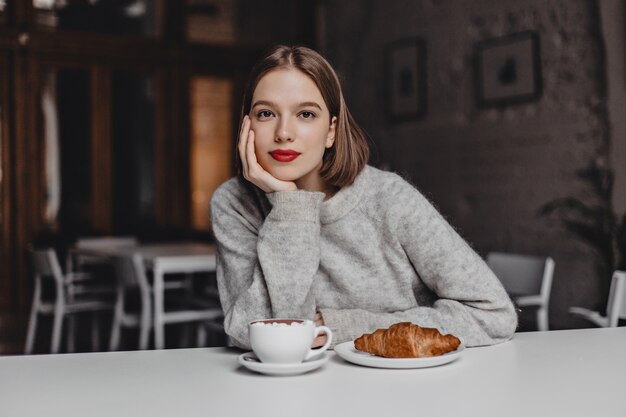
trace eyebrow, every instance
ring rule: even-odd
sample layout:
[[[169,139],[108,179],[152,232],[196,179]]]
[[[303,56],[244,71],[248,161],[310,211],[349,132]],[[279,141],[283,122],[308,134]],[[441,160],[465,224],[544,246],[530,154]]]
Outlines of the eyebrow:
[[[306,101],[308,102],[302,102],[297,104],[296,107],[300,108],[301,107],[315,107],[319,109],[320,110],[322,110],[321,106],[318,103],[310,101]],[[276,108],[277,107],[279,107],[274,103],[270,101],[264,100],[259,100],[252,105],[252,108],[257,107],[255,106],[263,105]]]

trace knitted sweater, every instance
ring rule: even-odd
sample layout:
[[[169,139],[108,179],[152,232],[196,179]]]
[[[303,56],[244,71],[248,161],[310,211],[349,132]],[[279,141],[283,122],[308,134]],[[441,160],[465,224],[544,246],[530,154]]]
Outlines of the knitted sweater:
[[[214,194],[211,204],[213,230],[218,244],[217,278],[220,297],[225,316],[224,328],[234,345],[249,349],[248,322],[262,318],[297,318],[312,319],[317,311],[321,312],[324,322],[334,333],[333,345],[354,339],[364,333],[402,321],[408,321],[454,334],[468,346],[487,345],[507,341],[513,334],[517,325],[517,317],[512,303],[499,281],[485,263],[453,229],[419,191],[397,175],[366,166],[352,183],[324,202],[324,193],[299,190],[266,194],[255,187],[244,186],[236,177],[222,184]]]

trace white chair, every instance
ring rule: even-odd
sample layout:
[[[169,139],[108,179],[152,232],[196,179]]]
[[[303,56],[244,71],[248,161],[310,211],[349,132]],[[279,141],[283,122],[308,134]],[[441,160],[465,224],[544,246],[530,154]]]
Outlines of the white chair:
[[[144,350],[148,348],[152,309],[152,298],[151,290],[142,257],[138,254],[123,256],[114,256],[113,263],[117,281],[116,300],[112,325],[109,349],[111,351],[116,351],[119,347],[121,335],[121,331],[123,327],[139,327],[139,349]],[[127,305],[126,300],[130,292],[138,290],[139,296],[139,312],[132,313],[127,310]]]
[[[499,279],[507,292],[518,307],[537,307],[537,328],[541,331],[549,330],[548,308],[555,264],[552,258],[505,253],[493,252],[487,255],[487,264]]]
[[[155,304],[153,300],[155,289],[150,284],[143,257],[138,252],[130,255],[121,255],[113,258],[118,283],[115,309],[111,332],[110,344],[109,348],[112,352],[119,348],[121,328],[126,327],[139,327],[139,349],[144,350],[148,348],[150,331],[154,325]],[[190,285],[191,274],[186,274],[181,280],[164,282],[162,290],[158,295],[160,299],[165,299],[166,291],[175,290],[183,290],[183,296],[169,292],[167,299],[176,307],[158,312],[162,318],[165,324],[195,323],[197,327],[197,343],[200,347],[205,343],[207,330],[213,330],[211,322],[224,316],[219,303],[206,294],[202,297],[194,297]],[[131,312],[127,310],[125,300],[130,291],[139,291],[140,306],[139,311]]]
[[[29,321],[25,350],[26,355],[32,353],[34,346],[37,324],[39,314],[53,315],[53,324],[51,346],[51,353],[59,353],[64,319],[75,314],[89,312],[94,313],[113,309],[113,301],[107,301],[101,296],[108,292],[110,295],[110,290],[94,284],[91,274],[81,273],[63,272],[54,249],[29,249],[29,256],[30,266],[35,277],[33,301]],[[98,343],[98,332],[97,319],[94,315],[92,326],[92,345],[95,350]],[[54,297],[46,297],[45,287],[54,287]],[[73,332],[68,332],[69,338],[73,339]]]
[[[607,305],[606,315],[604,316],[599,312],[590,310],[582,307],[571,307],[568,312],[584,318],[601,327],[617,327],[620,319],[626,319],[626,271],[615,271],[613,274],[609,293],[609,297]]]
[[[137,238],[133,236],[91,236],[89,237],[79,237],[68,252],[66,260],[66,271],[73,272],[81,272],[85,271],[93,273],[95,278],[101,279],[102,283],[109,286],[112,299],[115,289],[115,279],[110,261],[108,258],[97,255],[89,255],[90,250],[95,251],[112,248],[124,248],[137,246],[139,243]],[[68,334],[69,332],[67,351],[74,352],[73,335],[76,326],[73,317],[68,317]]]

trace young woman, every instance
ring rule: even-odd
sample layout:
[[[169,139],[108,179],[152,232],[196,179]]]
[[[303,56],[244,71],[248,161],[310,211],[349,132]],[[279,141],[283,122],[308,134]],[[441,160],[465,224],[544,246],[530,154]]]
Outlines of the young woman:
[[[313,50],[303,47],[276,46],[254,66],[245,92],[238,149],[242,175],[225,182],[214,194],[211,205],[213,230],[218,244],[218,285],[225,316],[225,330],[235,345],[249,349],[248,322],[263,318],[307,318],[330,327],[334,334],[334,344],[352,340],[365,333],[403,320],[455,334],[468,346],[487,345],[509,340],[518,324],[512,303],[498,280],[483,261],[414,187],[398,176],[366,165],[369,153],[366,138],[347,110],[336,73],[327,61]],[[313,344],[322,345],[323,336]]]

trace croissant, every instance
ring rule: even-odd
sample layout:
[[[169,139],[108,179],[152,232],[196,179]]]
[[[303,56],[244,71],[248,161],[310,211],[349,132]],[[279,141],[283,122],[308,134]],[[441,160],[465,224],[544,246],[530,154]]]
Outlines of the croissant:
[[[437,328],[424,328],[412,323],[406,322],[393,324],[387,329],[379,329],[370,334],[367,333],[356,339],[354,345],[357,350],[388,358],[416,358],[438,356],[456,350],[460,344],[460,340],[453,335],[442,335]]]

